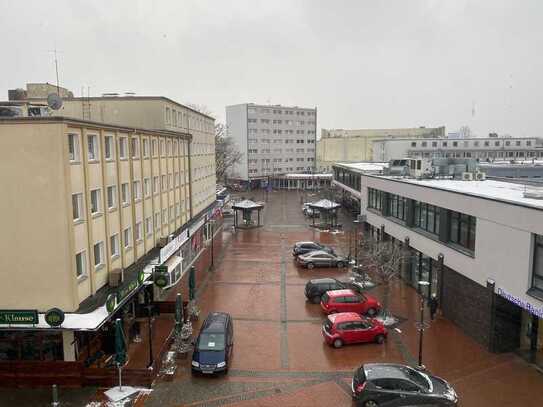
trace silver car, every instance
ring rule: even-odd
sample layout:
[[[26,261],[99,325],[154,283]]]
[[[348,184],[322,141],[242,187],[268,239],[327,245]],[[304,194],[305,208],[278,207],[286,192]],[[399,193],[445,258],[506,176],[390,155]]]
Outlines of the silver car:
[[[304,255],[297,256],[297,262],[301,265],[309,269],[313,269],[315,267],[336,267],[340,268],[344,267],[348,264],[348,260],[345,257],[319,250],[317,251],[313,251]]]

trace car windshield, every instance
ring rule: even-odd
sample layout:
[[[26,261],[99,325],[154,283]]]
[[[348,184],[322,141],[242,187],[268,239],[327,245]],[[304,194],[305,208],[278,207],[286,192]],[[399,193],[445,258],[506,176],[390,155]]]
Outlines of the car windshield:
[[[198,339],[197,348],[200,351],[223,351],[225,348],[225,335],[221,333],[202,333]]]
[[[413,369],[409,368],[404,368],[404,372],[408,377],[411,381],[415,383],[421,387],[426,391],[431,391],[431,384],[430,380],[427,375],[423,374],[425,373],[418,372]]]

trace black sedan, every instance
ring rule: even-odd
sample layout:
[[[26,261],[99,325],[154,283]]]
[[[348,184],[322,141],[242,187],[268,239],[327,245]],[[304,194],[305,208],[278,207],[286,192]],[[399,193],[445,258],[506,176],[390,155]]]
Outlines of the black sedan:
[[[294,247],[292,252],[293,256],[297,256],[305,254],[309,252],[319,250],[334,254],[334,250],[330,247],[322,245],[320,243],[309,241],[303,241],[295,243]]]
[[[363,365],[355,371],[352,383],[352,395],[357,404],[364,407],[391,406],[445,406],[450,407],[457,406],[458,398],[452,387],[443,379],[405,365],[384,363],[369,363]]]
[[[359,281],[353,278],[348,278],[339,280],[332,278],[322,278],[320,279],[312,279],[307,282],[305,288],[305,295],[307,299],[316,304],[320,304],[322,295],[328,291],[332,290],[351,289],[357,292],[360,292],[366,289],[372,288],[376,285],[369,280]]]
[[[309,269],[312,269],[316,267],[335,267],[342,268],[348,265],[348,259],[344,257],[331,253],[321,250],[316,251],[312,251],[306,254],[297,256],[297,263]]]

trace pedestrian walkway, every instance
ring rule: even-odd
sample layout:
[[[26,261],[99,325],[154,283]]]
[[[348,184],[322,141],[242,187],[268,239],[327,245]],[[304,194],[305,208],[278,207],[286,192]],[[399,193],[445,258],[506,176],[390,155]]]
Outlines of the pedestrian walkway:
[[[208,312],[217,310],[229,312],[234,318],[235,340],[233,361],[228,375],[215,378],[190,376],[190,359],[180,362],[175,377],[159,382],[145,402],[146,406],[156,407],[177,406],[311,406],[320,405],[351,406],[350,383],[354,369],[364,362],[381,362],[416,363],[418,356],[418,333],[415,324],[419,317],[419,299],[416,290],[397,280],[390,288],[389,311],[400,317],[399,332],[392,331],[386,344],[363,344],[334,349],[324,344],[321,332],[322,314],[319,306],[306,302],[303,290],[307,279],[329,276],[336,277],[347,275],[345,269],[300,269],[293,260],[290,249],[295,241],[316,240],[334,246],[340,252],[346,248],[345,234],[319,233],[306,225],[311,222],[301,214],[300,194],[295,191],[275,191],[269,194],[269,199],[263,214],[264,228],[238,231],[225,246],[223,259],[217,261],[215,270],[199,299],[203,318]],[[460,395],[461,407],[510,406],[541,407],[543,403],[543,375],[514,354],[491,354],[449,321],[438,315],[425,332],[423,362],[432,372],[449,380]],[[348,214],[342,213],[339,221],[347,228],[352,222]],[[382,298],[383,287],[378,285],[371,293]],[[254,192],[255,199],[261,198]]]

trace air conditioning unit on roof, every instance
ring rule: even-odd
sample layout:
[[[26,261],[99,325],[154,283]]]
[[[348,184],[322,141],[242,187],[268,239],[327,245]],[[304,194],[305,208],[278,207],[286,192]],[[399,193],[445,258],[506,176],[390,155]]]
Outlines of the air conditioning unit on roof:
[[[476,172],[475,175],[475,180],[479,181],[483,181],[486,180],[486,173],[482,172]]]
[[[462,180],[465,181],[473,181],[474,178],[473,173],[469,172],[463,172],[462,175]]]

